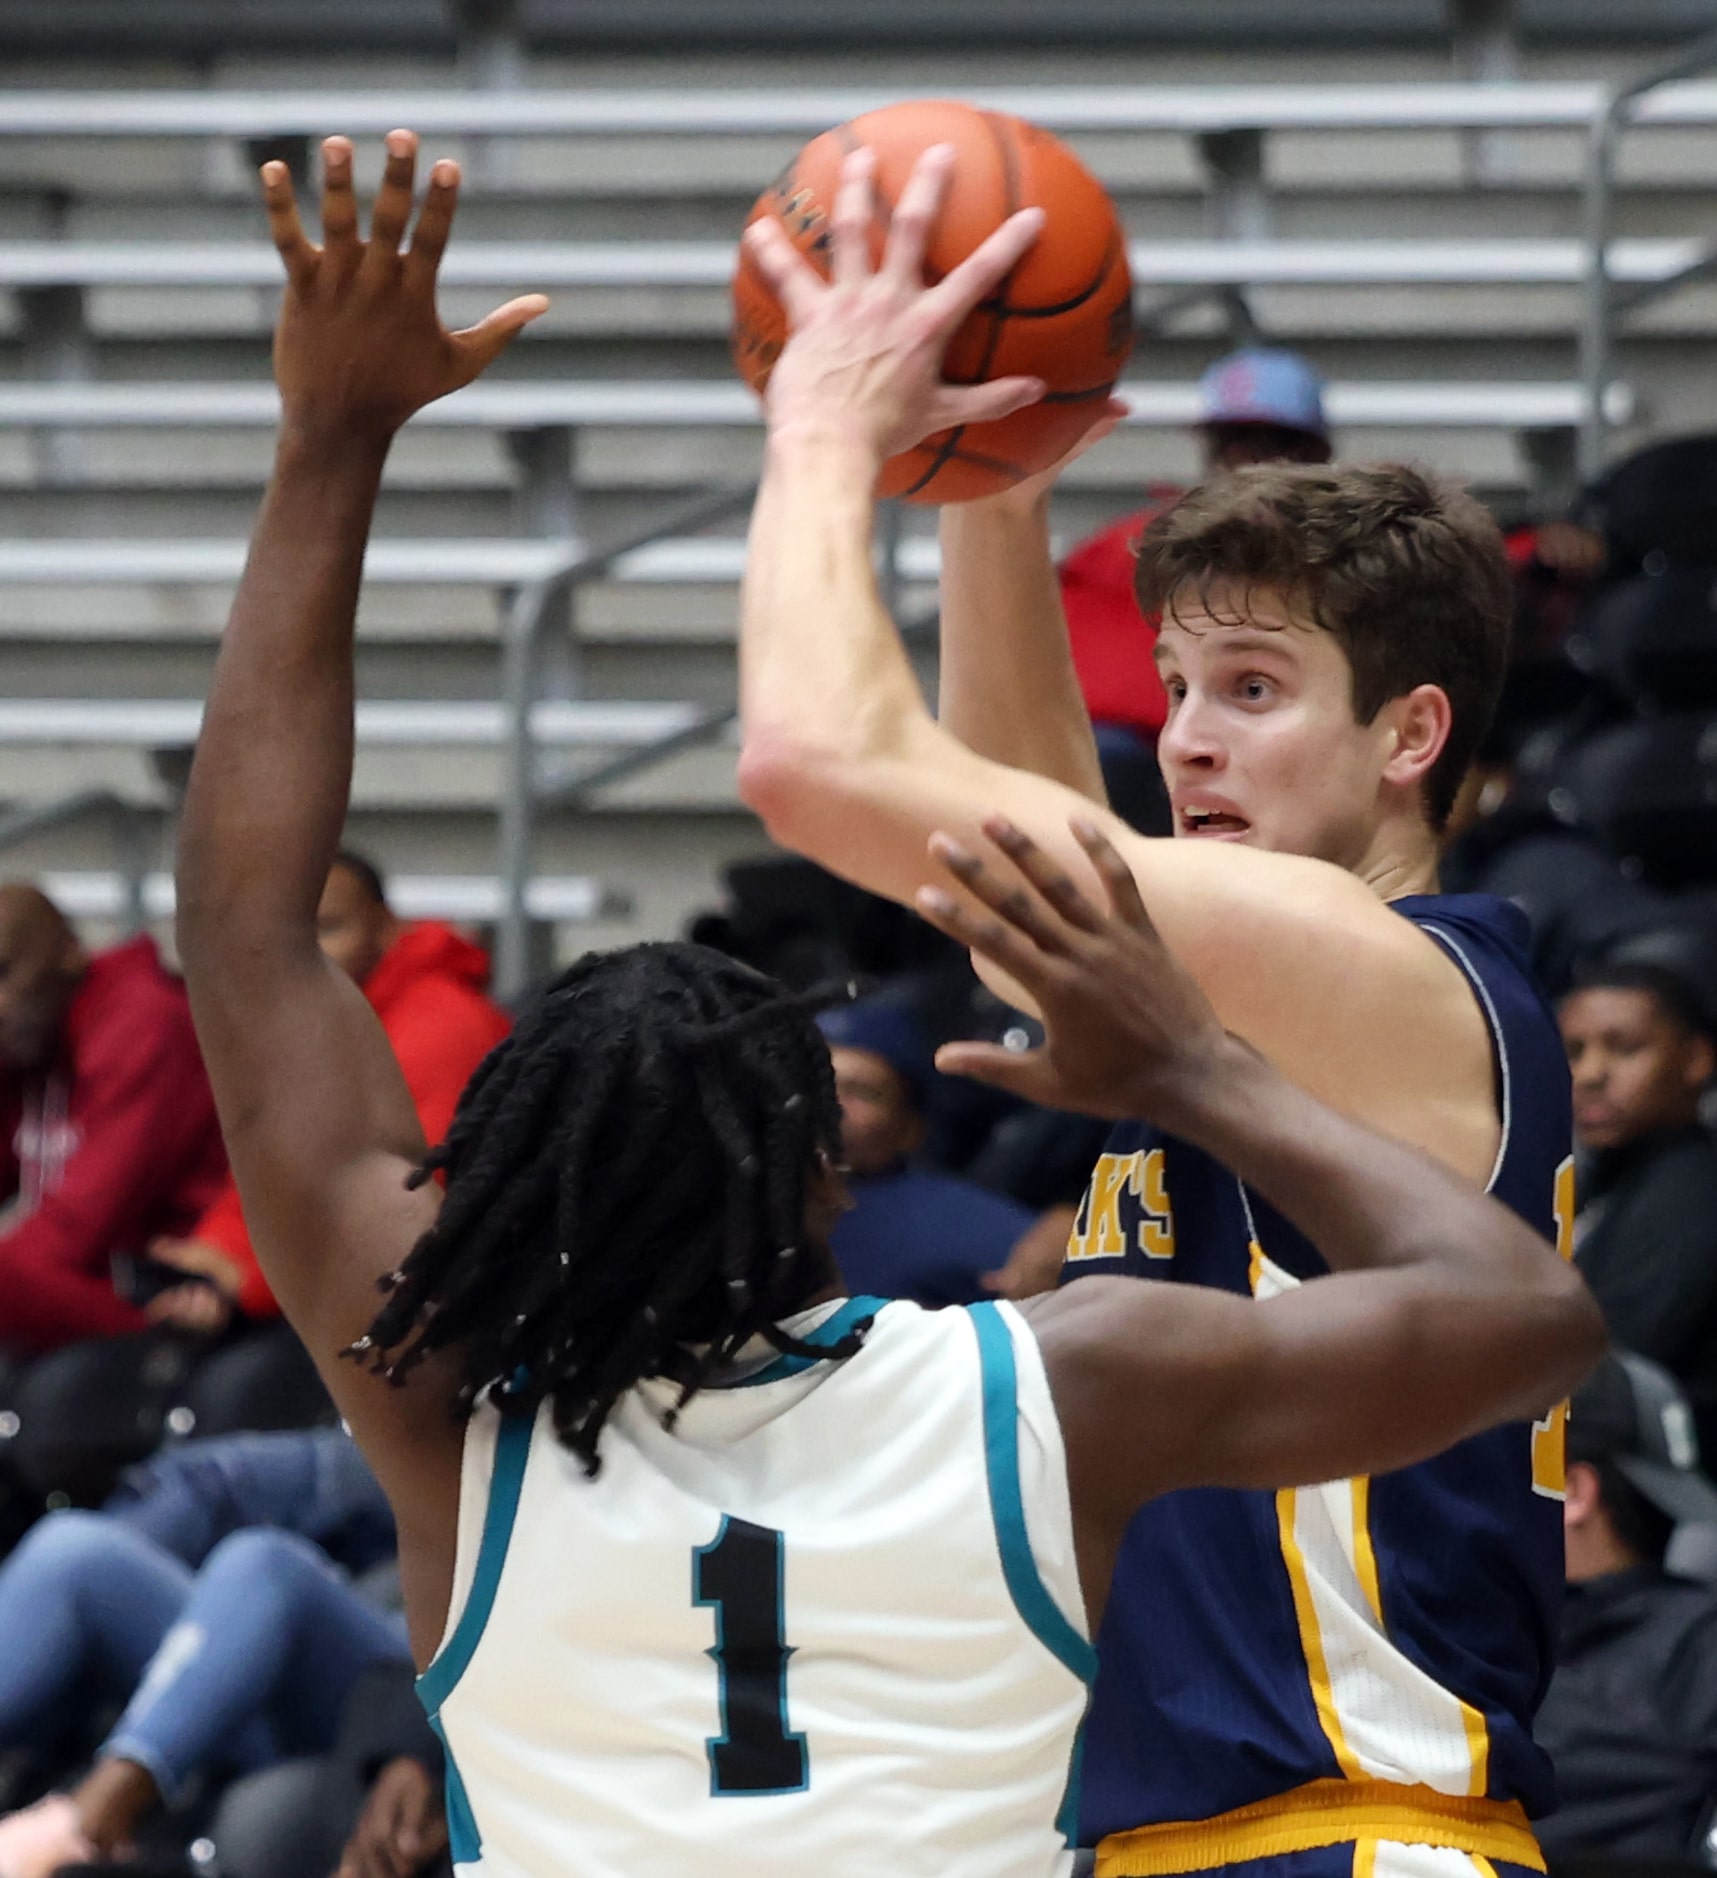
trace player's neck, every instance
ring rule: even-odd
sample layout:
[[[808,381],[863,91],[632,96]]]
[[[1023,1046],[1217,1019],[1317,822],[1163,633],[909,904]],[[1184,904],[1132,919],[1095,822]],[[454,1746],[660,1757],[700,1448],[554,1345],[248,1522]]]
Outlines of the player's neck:
[[[1376,827],[1364,855],[1351,870],[1386,903],[1412,895],[1438,892],[1440,843],[1423,818],[1416,814],[1409,818],[1391,819]]]

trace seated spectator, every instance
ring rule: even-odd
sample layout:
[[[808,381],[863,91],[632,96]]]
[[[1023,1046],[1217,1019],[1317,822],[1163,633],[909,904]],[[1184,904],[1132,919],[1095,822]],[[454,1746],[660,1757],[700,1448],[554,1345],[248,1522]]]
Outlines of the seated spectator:
[[[225,1155],[183,985],[164,970],[152,940],[143,935],[92,957],[56,906],[32,885],[0,885],[0,1193],[13,1201],[0,1233],[0,1350],[16,1355],[51,1350],[74,1340],[142,1329],[145,1313],[116,1289],[116,1272],[156,1238],[186,1233],[225,1182]]]
[[[1583,1156],[1574,1253],[1617,1341],[1671,1371],[1692,1402],[1701,1440],[1717,1453],[1717,1147],[1698,1121],[1701,1099],[1717,1068],[1713,1024],[1679,977],[1659,964],[1613,963],[1589,968],[1560,1006],[1559,1017],[1572,1071],[1575,1138]]]
[[[1689,1406],[1666,1372],[1641,1358],[1617,1351],[1575,1395],[1569,1420],[1565,1521],[1567,1593],[1558,1662],[1534,1730],[1554,1765],[1562,1809],[1535,1824],[1552,1866],[1581,1855],[1710,1862],[1706,1839],[1717,1797],[1717,1590],[1666,1573],[1664,1551],[1675,1523],[1717,1524],[1717,1489],[1701,1474]]]
[[[93,1860],[96,1846],[123,1845],[149,1812],[203,1770],[249,1772],[288,1755],[322,1753],[334,1743],[344,1700],[361,1674],[379,1662],[409,1663],[402,1616],[361,1598],[322,1545],[343,1540],[365,1566],[393,1536],[382,1496],[347,1435],[331,1430],[194,1444],[158,1460],[102,1512],[60,1511],[38,1523],[0,1568],[0,1746],[34,1748],[77,1738],[101,1698],[123,1701],[125,1708],[78,1785],[0,1820],[0,1869],[10,1878],[43,1878],[63,1864]]]
[[[830,1243],[848,1288],[855,1294],[910,1299],[929,1306],[973,1302],[988,1294],[985,1278],[1003,1269],[1014,1246],[1034,1223],[1032,1211],[973,1183],[912,1164],[925,1136],[927,1095],[938,1073],[917,1025],[904,1009],[873,997],[826,1013],[818,1020],[830,1045],[842,1118],[842,1146],[853,1205],[836,1223]]]
[[[143,1267],[155,1291],[136,1324],[158,1326],[149,1341],[75,1346],[37,1361],[17,1388],[14,1405],[22,1423],[7,1452],[12,1474],[35,1495],[67,1494],[82,1505],[101,1499],[119,1466],[150,1451],[169,1408],[187,1407],[205,1432],[304,1427],[332,1413],[325,1392],[298,1338],[280,1319],[251,1247],[236,1188],[224,1174],[204,1195],[200,1215],[151,1240]],[[342,852],[330,871],[318,912],[323,952],[361,986],[394,1047],[429,1143],[441,1140],[470,1073],[508,1029],[509,1019],[484,993],[490,965],[483,949],[443,923],[401,923],[387,905],[381,876],[363,857]]]
[[[447,1878],[451,1871],[444,1803],[442,1749],[418,1697],[411,1663],[378,1662],[358,1680],[345,1701],[337,1739],[328,1754],[286,1762],[236,1782],[223,1795],[207,1831],[221,1878],[349,1878],[415,1878],[430,1871]]]
[[[474,942],[439,921],[401,922],[388,907],[382,876],[371,862],[354,853],[341,852],[330,871],[317,912],[322,951],[358,984],[378,1015],[398,1059],[429,1145],[441,1141],[470,1073],[510,1027],[508,1016],[485,995],[490,973],[488,955]],[[235,1185],[229,1180],[187,1237],[158,1237],[149,1248],[152,1257],[197,1281],[164,1289],[148,1308],[149,1319],[204,1331],[224,1329],[235,1311],[256,1320],[280,1315],[252,1250]]]

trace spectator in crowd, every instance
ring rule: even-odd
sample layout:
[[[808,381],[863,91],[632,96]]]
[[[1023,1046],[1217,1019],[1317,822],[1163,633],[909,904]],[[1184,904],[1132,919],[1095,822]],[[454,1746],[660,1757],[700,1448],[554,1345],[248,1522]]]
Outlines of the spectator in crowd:
[[[1717,1590],[1667,1573],[1662,1562],[1672,1529],[1678,1522],[1717,1526],[1717,1491],[1699,1470],[1697,1441],[1688,1404],[1666,1371],[1633,1354],[1615,1352],[1575,1396],[1569,1421],[1565,1522],[1567,1590],[1558,1663],[1536,1723],[1536,1736],[1553,1761],[1562,1809],[1535,1824],[1552,1866],[1573,1854],[1710,1863],[1708,1836],[1717,1799]]]
[[[438,921],[401,922],[388,906],[382,875],[369,860],[343,850],[330,870],[317,913],[322,951],[358,984],[376,1011],[397,1056],[429,1144],[441,1141],[470,1073],[510,1027],[507,1015],[486,996],[490,960],[480,946]],[[187,1236],[158,1238],[150,1247],[152,1258],[185,1274],[192,1282],[167,1288],[149,1306],[150,1320],[211,1332],[225,1328],[235,1311],[253,1319],[277,1319],[279,1312],[255,1259],[236,1190],[230,1179]]]
[[[1575,1230],[1576,1256],[1617,1343],[1652,1359],[1671,1371],[1692,1402],[1701,1440],[1717,1453],[1717,1146],[1699,1123],[1700,1103],[1717,1067],[1712,1021],[1681,978],[1662,965],[1630,962],[1595,966],[1582,973],[1558,1012],[1572,1072],[1575,1136],[1583,1157]]]
[[[853,1205],[835,1225],[830,1243],[846,1284],[854,1294],[909,1299],[930,1306],[974,1302],[989,1294],[985,1279],[1005,1267],[1015,1245],[1033,1224],[1034,1214],[1018,1203],[958,1178],[913,1163],[924,1137],[929,1093],[937,1075],[929,1049],[912,1015],[899,1006],[875,996],[823,1014],[819,1021],[830,1047],[842,1120],[842,1148]]]
[[[204,1770],[249,1771],[287,1755],[324,1752],[335,1740],[343,1703],[359,1677],[376,1662],[410,1662],[401,1616],[360,1596],[329,1553],[337,1548],[357,1567],[371,1567],[393,1550],[392,1524],[379,1489],[347,1435],[337,1429],[191,1443],[133,1476],[102,1512],[63,1511],[41,1520],[0,1567],[0,1746],[72,1745],[92,1715],[92,1697],[127,1704],[78,1786],[0,1819],[0,1869],[9,1878],[34,1878],[95,1856],[83,1830],[86,1811],[123,1792],[133,1813],[174,1796]]]
[[[223,1795],[207,1831],[222,1878],[380,1878],[415,1878],[424,1873],[450,1874],[442,1749],[416,1691],[414,1670],[409,1662],[379,1662],[358,1679],[346,1699],[335,1744],[326,1755],[283,1763],[235,1782]]]
[[[0,1231],[0,1349],[17,1356],[50,1350],[77,1339],[143,1329],[146,1315],[116,1288],[115,1272],[157,1238],[186,1233],[221,1188],[226,1174],[224,1150],[183,987],[167,973],[147,935],[91,956],[57,907],[33,885],[0,885],[0,1191],[12,1199]]]

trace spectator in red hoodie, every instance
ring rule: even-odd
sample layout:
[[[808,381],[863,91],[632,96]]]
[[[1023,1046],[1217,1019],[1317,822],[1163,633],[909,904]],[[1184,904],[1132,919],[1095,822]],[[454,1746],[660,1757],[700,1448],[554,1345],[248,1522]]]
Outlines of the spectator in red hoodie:
[[[226,1180],[225,1154],[182,983],[163,968],[153,942],[144,935],[92,957],[57,907],[33,885],[0,884],[0,1190],[10,1201],[0,1225],[0,1348],[12,1355],[39,1353],[78,1340],[142,1329],[145,1314],[115,1289],[115,1260],[137,1255],[157,1236],[183,1233],[200,1215]]]
[[[469,1075],[510,1026],[507,1015],[485,995],[490,959],[478,945],[439,922],[403,923],[389,909],[381,876],[370,861],[343,850],[330,871],[317,913],[322,951],[358,984],[378,1015],[397,1056],[429,1144],[441,1141]],[[152,1320],[210,1332],[224,1330],[236,1311],[253,1320],[278,1317],[278,1309],[255,1260],[236,1191],[230,1180],[186,1237],[158,1239],[150,1249],[156,1260],[187,1273],[193,1282],[164,1290],[148,1308]]]

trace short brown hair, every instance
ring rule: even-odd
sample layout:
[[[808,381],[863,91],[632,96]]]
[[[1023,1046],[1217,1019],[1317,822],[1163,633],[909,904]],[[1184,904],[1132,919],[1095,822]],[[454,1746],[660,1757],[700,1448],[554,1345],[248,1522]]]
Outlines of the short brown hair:
[[[1355,721],[1369,724],[1386,702],[1429,682],[1449,697],[1452,721],[1447,745],[1424,781],[1430,824],[1440,832],[1495,709],[1507,666],[1513,607],[1512,584],[1498,525],[1474,498],[1411,467],[1268,464],[1233,471],[1202,484],[1149,522],[1140,540],[1136,574],[1138,602],[1147,616],[1173,612],[1177,599],[1193,594],[1209,610],[1217,587],[1268,588],[1335,636],[1350,664]]]

